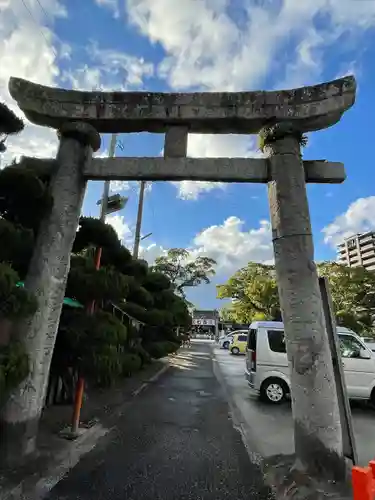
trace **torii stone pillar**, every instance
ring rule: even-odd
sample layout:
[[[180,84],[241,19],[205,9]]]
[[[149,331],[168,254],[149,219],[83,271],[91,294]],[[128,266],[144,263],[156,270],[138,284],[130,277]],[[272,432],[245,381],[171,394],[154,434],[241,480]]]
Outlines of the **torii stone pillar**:
[[[233,182],[254,182],[269,183],[269,192],[276,264],[281,306],[286,326],[286,344],[292,371],[293,415],[295,422],[296,465],[313,470],[327,457],[331,459],[328,465],[332,475],[343,462],[338,405],[332,362],[329,352],[318,288],[305,186],[305,182],[342,182],[345,178],[344,165],[322,161],[301,161],[298,139],[302,133],[326,128],[338,122],[343,113],[354,104],[356,86],[353,76],[318,85],[285,91],[264,92],[168,94],[138,92],[106,93],[69,91],[36,85],[21,79],[11,78],[9,86],[10,92],[26,115],[33,123],[58,129],[68,120],[77,121],[92,125],[99,133],[118,133],[141,132],[166,133],[165,158],[129,158],[95,159],[84,167],[83,178],[101,180],[207,180]],[[269,127],[265,142],[266,159],[226,158],[185,158],[187,133],[255,134],[265,127]],[[59,165],[50,160],[39,162],[34,161],[43,172],[54,172]],[[56,332],[58,314],[52,317],[49,329],[43,324],[42,331]],[[22,399],[24,422],[27,414],[36,415],[28,410],[29,400]],[[44,291],[54,289],[50,283],[40,281]],[[40,379],[41,386],[46,383],[47,372]],[[64,243],[65,251],[72,248]],[[51,338],[48,346],[54,346]]]
[[[92,152],[100,148],[100,136],[91,125],[81,122],[65,123],[59,130],[60,142],[56,163],[56,168],[51,178],[50,186],[53,203],[50,211],[41,222],[30,266],[25,282],[25,288],[36,296],[38,303],[37,313],[28,321],[20,325],[20,335],[25,341],[31,363],[29,375],[20,388],[12,393],[1,415],[0,428],[1,455],[6,457],[8,462],[17,461],[22,456],[34,451],[38,422],[44,402],[47,387],[49,370],[60,316],[62,307],[70,264],[70,256],[79,220],[86,184],[83,172],[92,159]]]
[[[314,255],[313,241],[305,182],[305,175],[300,150],[301,132],[290,123],[284,123],[269,127],[261,131],[264,144],[264,151],[269,160],[270,178],[268,190],[276,271],[282,315],[286,334],[286,345],[291,374],[291,391],[294,426],[295,451],[299,461],[296,467],[308,467],[309,471],[321,477],[327,473],[339,480],[345,477],[345,462],[342,458],[343,450],[340,417],[337,397],[332,397],[332,390],[335,386],[334,374],[322,306]]]

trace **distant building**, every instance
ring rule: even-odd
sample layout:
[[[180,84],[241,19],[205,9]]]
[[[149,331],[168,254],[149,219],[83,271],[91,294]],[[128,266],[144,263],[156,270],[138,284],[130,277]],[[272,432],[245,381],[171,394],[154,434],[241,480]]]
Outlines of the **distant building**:
[[[342,243],[337,246],[337,252],[338,254],[337,259],[338,263],[346,265],[350,267],[358,267],[362,266],[367,270],[371,271],[375,270],[375,231],[370,231],[362,234],[357,234],[345,239]]]

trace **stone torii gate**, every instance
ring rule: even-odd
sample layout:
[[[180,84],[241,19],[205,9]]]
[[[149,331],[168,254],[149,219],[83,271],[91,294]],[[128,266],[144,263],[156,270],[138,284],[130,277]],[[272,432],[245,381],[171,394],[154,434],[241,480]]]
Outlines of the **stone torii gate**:
[[[332,470],[342,462],[342,440],[333,370],[325,328],[313,251],[313,243],[305,182],[340,183],[346,178],[343,164],[324,161],[302,161],[300,149],[302,133],[323,129],[335,124],[354,103],[356,86],[353,76],[326,83],[285,91],[265,92],[211,93],[80,92],[45,87],[17,78],[10,78],[9,91],[31,123],[56,128],[61,139],[56,160],[34,160],[35,168],[50,172],[53,207],[41,224],[25,287],[38,296],[39,309],[26,327],[26,341],[32,362],[32,369],[28,380],[14,392],[5,410],[2,421],[6,433],[19,453],[29,453],[34,449],[37,425],[42,407],[68,273],[70,254],[79,220],[87,180],[193,180],[267,183],[271,217],[275,261],[282,313],[285,325],[287,350],[291,368],[293,415],[295,426],[295,450],[300,464],[312,470],[327,463]],[[255,134],[260,132],[263,139],[265,158],[186,158],[188,133],[234,134]],[[132,132],[165,133],[164,158],[92,158],[92,153],[100,148],[100,133],[127,133]]]

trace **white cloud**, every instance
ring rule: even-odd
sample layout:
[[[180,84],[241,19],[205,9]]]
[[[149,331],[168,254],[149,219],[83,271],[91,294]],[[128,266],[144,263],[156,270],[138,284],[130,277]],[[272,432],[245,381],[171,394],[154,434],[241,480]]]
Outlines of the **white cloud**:
[[[132,231],[129,226],[125,221],[125,217],[120,215],[110,215],[106,217],[106,223],[110,224],[114,228],[118,235],[120,240],[126,245],[131,241],[132,237]]]
[[[127,0],[128,18],[151,43],[160,43],[166,52],[158,68],[158,76],[164,78],[173,89],[203,89],[215,91],[236,91],[262,87],[267,77],[267,86],[282,88],[294,87],[312,83],[321,78],[324,70],[324,50],[336,43],[345,32],[347,41],[375,24],[375,2],[347,0],[297,0],[263,1],[249,0],[241,5],[235,0],[186,0],[179,2],[172,0]],[[189,156],[247,156],[248,142],[246,137],[235,139],[220,136],[213,138],[193,136],[195,145],[189,147]],[[200,194],[215,189],[225,189],[226,185],[218,183],[185,181],[179,184],[174,183],[178,188],[178,197],[185,199],[197,199]],[[327,71],[330,77],[335,77],[335,70],[330,66]],[[228,141],[232,143],[240,148],[228,148]]]
[[[81,90],[122,91],[142,88],[145,78],[151,77],[154,72],[153,64],[143,59],[117,50],[101,48],[96,42],[90,42],[87,48],[87,53],[90,59],[90,64],[83,64],[78,68],[66,70],[62,76],[62,80],[74,89]]]
[[[199,256],[207,256],[216,260],[217,264],[217,274],[225,279],[250,261],[269,263],[273,263],[273,247],[271,239],[271,230],[270,223],[265,220],[261,220],[258,227],[247,230],[243,230],[244,221],[235,216],[230,216],[221,224],[217,225],[213,225],[202,230],[194,237],[191,243],[187,248],[190,253],[190,258],[195,258]],[[140,252],[140,256],[152,264],[158,256],[167,254],[167,248],[153,242],[147,246],[141,247]]]
[[[173,0],[127,0],[128,13],[131,22],[153,43],[160,43],[166,52],[166,56],[159,66],[159,74],[175,88],[205,87],[210,90],[238,90],[254,88],[262,83],[273,62],[283,63],[287,45],[294,44],[295,53],[285,66],[285,76],[294,66],[294,73],[290,81],[303,81],[320,76],[322,67],[320,60],[324,48],[333,44],[345,33],[347,38],[375,25],[375,2],[347,0],[304,0],[262,1],[251,0],[244,2],[240,13],[238,3],[233,0],[186,0],[180,3]],[[234,19],[236,7],[240,21]]]
[[[371,196],[366,198],[360,198],[350,204],[350,205],[346,212],[335,218],[333,222],[326,226],[322,231],[324,234],[324,242],[334,247],[344,239],[357,233],[360,233],[375,229],[375,221],[374,217],[375,209],[375,196]]]
[[[29,11],[25,8],[21,2],[1,2],[0,7],[0,94],[3,101],[21,117],[22,114],[8,92],[8,83],[10,76],[17,76],[47,85],[55,85],[59,74],[57,59],[61,47],[50,29],[41,23],[50,23],[57,16],[66,16],[66,11],[58,0],[44,0],[42,10],[37,2],[28,2]],[[3,157],[3,165],[7,163],[14,157],[18,157],[24,154],[43,157],[55,156],[57,147],[57,139],[55,131],[47,128],[34,126],[27,122],[23,132],[17,136],[11,136],[7,142],[8,151]],[[63,49],[66,53],[66,44]]]
[[[243,231],[244,221],[235,216],[230,216],[220,225],[214,225],[205,229],[194,238],[193,243],[192,252],[197,255],[206,255],[215,259],[218,264],[218,272],[223,273],[227,275],[246,265],[249,261],[264,262],[269,262],[273,260],[273,248],[271,238],[271,230],[270,223],[264,220],[260,221],[258,228]]]
[[[98,6],[106,8],[112,12],[115,19],[118,19],[120,15],[119,7],[118,2],[117,0],[95,0],[95,1]]]
[[[110,184],[110,191],[113,192],[120,192],[127,191],[131,189],[131,185],[129,181],[111,181]]]
[[[256,157],[261,155],[256,149],[254,137],[243,136],[239,135],[212,135],[190,134],[188,140],[188,157]],[[215,189],[224,190],[227,188],[228,184],[221,182],[199,181],[191,181],[188,180],[179,182],[172,181],[172,184],[176,186],[178,190],[178,197],[185,200],[197,200],[203,194],[211,191]]]
[[[145,259],[150,265],[154,264],[155,261],[157,257],[164,255],[167,253],[167,249],[155,243],[152,243],[147,246],[140,246],[140,250],[139,252],[140,258]]]

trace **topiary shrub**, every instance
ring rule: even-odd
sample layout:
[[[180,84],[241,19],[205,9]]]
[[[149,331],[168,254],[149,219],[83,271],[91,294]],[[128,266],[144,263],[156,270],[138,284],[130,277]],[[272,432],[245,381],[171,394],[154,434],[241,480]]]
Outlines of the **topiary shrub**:
[[[62,316],[56,343],[54,355],[55,359],[59,364],[68,363],[71,367],[80,372],[95,385],[103,387],[109,386],[122,376],[122,359],[124,347],[127,339],[127,327],[115,317],[107,313],[100,311],[93,315],[88,315],[83,312],[75,311],[66,311]]]
[[[130,376],[135,372],[139,371],[140,370],[142,366],[142,362],[141,358],[138,354],[132,353],[124,353],[122,356],[121,360],[122,364],[122,372],[123,376],[129,377]]]
[[[4,263],[0,263],[0,318],[6,318],[10,320],[17,320],[29,316],[35,312],[37,308],[37,302],[34,296],[33,296],[22,287],[18,287],[19,277],[17,273],[8,265]]]
[[[12,341],[9,345],[0,347],[0,405],[4,402],[9,392],[24,380],[27,376],[29,372],[29,359],[23,344],[20,342]]]
[[[160,341],[158,342],[153,342],[149,343],[144,346],[146,350],[152,358],[157,359],[163,358],[169,354],[176,352],[180,346],[177,343],[168,341]]]
[[[142,345],[139,345],[134,347],[129,351],[139,356],[141,360],[142,367],[147,364],[150,364],[152,360],[151,361],[151,357],[149,353]]]

